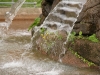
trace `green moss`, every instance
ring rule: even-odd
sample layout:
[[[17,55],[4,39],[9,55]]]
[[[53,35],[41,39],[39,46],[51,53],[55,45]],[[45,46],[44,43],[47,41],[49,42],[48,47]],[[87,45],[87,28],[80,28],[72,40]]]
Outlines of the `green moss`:
[[[85,63],[87,63],[89,67],[91,66],[95,66],[95,64],[94,63],[89,61],[81,56],[76,52],[70,48],[69,49],[74,55],[80,59]]]
[[[90,36],[83,36],[82,32],[81,30],[77,36],[76,37],[76,33],[74,32],[72,32],[69,38],[69,41],[73,42],[72,43],[76,40],[74,39],[81,39],[88,40],[92,42],[97,43],[99,42],[98,37],[97,39],[96,34],[94,34]],[[96,65],[94,63],[87,60],[81,56],[76,52],[70,48],[69,49],[75,56],[79,58],[84,62],[88,64],[88,66]]]
[[[41,28],[40,31],[41,35],[42,33],[43,35],[46,30],[46,28]]]

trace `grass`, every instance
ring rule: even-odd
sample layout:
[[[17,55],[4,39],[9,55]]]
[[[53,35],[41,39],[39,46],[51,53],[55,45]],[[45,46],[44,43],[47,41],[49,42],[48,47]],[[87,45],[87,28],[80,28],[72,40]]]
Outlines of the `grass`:
[[[26,0],[26,2],[37,2],[37,5],[36,3],[35,7],[41,7],[41,4],[42,0]],[[0,4],[0,7],[11,7],[11,4]],[[35,5],[30,4],[24,4],[23,7],[32,7]],[[12,0],[0,0],[0,2],[12,2]],[[13,0],[15,2],[19,0]]]
[[[36,2],[41,1],[43,0],[26,0],[26,2]],[[0,0],[0,2],[12,2],[12,0]],[[19,0],[13,0],[15,2]]]

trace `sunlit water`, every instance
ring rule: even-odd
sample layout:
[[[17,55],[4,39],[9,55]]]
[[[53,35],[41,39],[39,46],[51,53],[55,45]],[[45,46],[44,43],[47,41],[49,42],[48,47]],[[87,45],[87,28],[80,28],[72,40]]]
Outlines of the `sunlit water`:
[[[67,65],[65,65],[61,63],[59,63],[49,59],[48,57],[36,51],[31,48],[31,36],[30,32],[29,32],[26,30],[9,30],[8,32],[7,30],[7,34],[6,32],[4,37],[3,35],[3,39],[1,34],[0,36],[0,75],[100,75],[100,74],[99,70],[88,69],[84,68],[78,68]]]

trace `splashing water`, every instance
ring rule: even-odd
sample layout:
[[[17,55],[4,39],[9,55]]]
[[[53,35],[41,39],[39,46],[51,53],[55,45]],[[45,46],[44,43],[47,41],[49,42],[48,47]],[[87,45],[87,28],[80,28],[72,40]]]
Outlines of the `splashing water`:
[[[13,4],[10,11],[6,12],[5,17],[5,22],[1,22],[0,25],[0,35],[2,35],[2,37],[5,37],[7,33],[7,31],[12,22],[12,21],[17,14],[17,13],[25,1],[26,0],[18,0],[17,2]]]
[[[18,67],[22,67],[23,66],[22,62],[18,62],[14,61],[9,63],[4,64],[2,68],[11,68]]]

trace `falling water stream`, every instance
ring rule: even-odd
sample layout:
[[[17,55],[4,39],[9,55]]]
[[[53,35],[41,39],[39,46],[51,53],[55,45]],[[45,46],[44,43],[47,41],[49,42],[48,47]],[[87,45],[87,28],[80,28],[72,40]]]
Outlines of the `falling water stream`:
[[[77,20],[77,18],[79,15],[79,14],[83,8],[83,6],[86,2],[87,0],[82,1],[78,0],[63,0],[59,2],[55,7],[48,15],[41,26],[35,26],[34,29],[34,36],[32,38],[33,45],[34,49],[38,49],[37,48],[36,46],[37,44],[40,49],[41,50],[50,51],[54,53],[54,55],[59,57],[59,61],[62,62],[61,57],[65,54],[66,50],[66,45],[68,41],[68,39],[72,30],[74,26],[74,24]],[[40,41],[37,40],[37,38],[42,39],[40,38],[39,38],[40,36],[42,37],[46,37],[48,39],[43,39],[45,42],[40,44]],[[57,38],[56,40],[52,40],[53,39],[54,39],[56,38],[51,38],[48,36],[50,35],[51,37],[51,34],[55,35],[53,36]],[[65,39],[65,40],[60,41],[60,44],[59,41],[59,36]],[[42,36],[41,35],[42,29],[44,30],[43,32],[43,36]],[[49,46],[51,47],[48,47],[48,43],[50,43]],[[51,39],[51,41],[50,39],[49,41],[49,37]],[[59,51],[59,55],[58,52],[58,50]],[[58,37],[55,36],[57,35]],[[64,36],[61,35],[66,35]],[[60,52],[59,50],[60,49]]]
[[[27,31],[27,29],[14,30],[13,28],[10,30],[5,31],[6,28],[9,27],[9,26],[6,27],[7,21],[6,19],[6,22],[4,22],[0,23],[0,75],[100,75],[100,74],[99,70],[86,68],[79,68],[67,65],[61,64],[63,63],[56,62],[50,59],[46,56],[41,54],[41,53],[33,51],[31,42],[31,36],[30,32]],[[12,15],[14,19],[15,13],[13,11],[13,10],[10,11],[14,13],[13,15]],[[10,23],[11,25],[12,20],[11,18]],[[20,1],[22,1],[20,0],[18,0]],[[25,0],[22,0],[23,1]],[[8,15],[8,12],[7,13]],[[11,16],[11,13],[10,14]],[[17,26],[16,27],[17,29]]]

